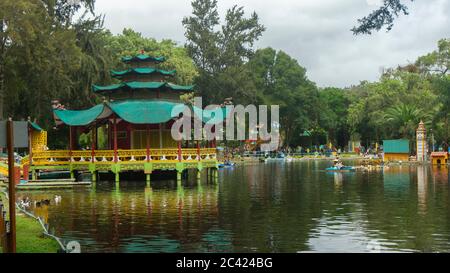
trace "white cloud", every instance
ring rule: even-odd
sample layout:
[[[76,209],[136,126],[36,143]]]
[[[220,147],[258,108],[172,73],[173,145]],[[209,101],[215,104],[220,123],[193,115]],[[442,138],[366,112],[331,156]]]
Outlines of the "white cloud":
[[[410,15],[401,17],[396,23],[393,30],[388,33],[382,32],[369,36],[354,36],[350,31],[358,19],[371,12],[376,6],[378,0],[279,0],[275,1],[263,0],[219,0],[219,10],[222,16],[234,4],[244,6],[247,12],[257,11],[261,21],[267,28],[257,47],[271,47],[285,51],[299,61],[308,71],[308,76],[320,86],[347,86],[358,83],[362,80],[376,80],[379,76],[381,67],[390,67],[414,61],[417,57],[435,49],[438,40],[445,37],[450,37],[450,0],[406,1],[410,8]],[[182,44],[185,40],[183,27],[181,23],[182,18],[191,14],[190,0],[169,0],[159,1],[137,0],[96,0],[96,11],[106,15],[105,24],[113,33],[119,33],[127,26],[141,32],[146,36],[159,39],[170,38]]]

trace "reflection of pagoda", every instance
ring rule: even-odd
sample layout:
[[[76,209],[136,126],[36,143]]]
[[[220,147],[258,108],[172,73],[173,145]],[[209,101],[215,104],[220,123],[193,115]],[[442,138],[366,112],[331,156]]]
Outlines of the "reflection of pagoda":
[[[181,179],[181,173],[187,169],[192,169],[217,168],[215,141],[203,143],[198,141],[176,141],[172,138],[171,129],[174,122],[181,116],[185,105],[181,101],[180,96],[189,92],[193,91],[193,86],[181,86],[170,82],[175,75],[175,70],[169,71],[157,68],[159,64],[165,61],[164,57],[153,57],[142,53],[135,56],[122,58],[122,62],[128,65],[128,69],[121,71],[112,71],[112,76],[120,81],[120,83],[104,86],[93,85],[93,93],[106,97],[104,102],[89,109],[83,110],[68,110],[63,107],[54,107],[54,115],[57,127],[65,125],[69,127],[68,150],[60,151],[34,151],[29,160],[33,174],[40,169],[69,170],[74,178],[74,171],[91,171],[94,181],[98,171],[109,171],[115,174],[117,182],[119,179],[119,174],[124,171],[143,171],[150,181],[150,174],[155,170],[176,170],[178,179]],[[82,149],[77,149],[78,134],[89,132],[91,136],[91,145]],[[105,132],[106,142],[106,147],[99,147],[98,142],[99,127]],[[194,109],[195,117],[205,122],[205,111],[196,107],[188,106]],[[223,120],[214,120],[214,124]]]

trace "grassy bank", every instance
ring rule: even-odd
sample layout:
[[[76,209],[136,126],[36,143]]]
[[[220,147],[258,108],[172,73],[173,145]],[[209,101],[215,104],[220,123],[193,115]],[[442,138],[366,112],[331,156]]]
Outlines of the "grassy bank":
[[[42,227],[38,221],[21,213],[16,212],[16,241],[17,253],[55,253],[58,251],[59,247],[58,243],[53,239],[44,236]],[[3,193],[0,193],[0,195],[5,205],[8,206],[7,200]],[[2,251],[0,247],[0,253]]]

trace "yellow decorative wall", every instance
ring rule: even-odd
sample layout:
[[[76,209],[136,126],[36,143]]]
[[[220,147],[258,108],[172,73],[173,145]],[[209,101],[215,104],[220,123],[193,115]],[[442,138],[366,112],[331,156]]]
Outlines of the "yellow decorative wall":
[[[39,131],[32,131],[31,134],[31,142],[32,150],[35,151],[42,151],[46,149],[47,147],[47,132],[45,131],[37,132]]]
[[[384,161],[409,161],[409,154],[403,153],[385,153],[384,156]]]

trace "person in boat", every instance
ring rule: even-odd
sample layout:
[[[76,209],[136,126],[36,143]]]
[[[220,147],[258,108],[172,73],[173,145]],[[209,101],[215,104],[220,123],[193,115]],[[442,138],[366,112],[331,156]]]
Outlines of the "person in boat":
[[[344,167],[344,164],[338,159],[340,158],[336,158],[335,160],[334,158],[334,164],[333,166],[338,169],[340,169]]]

